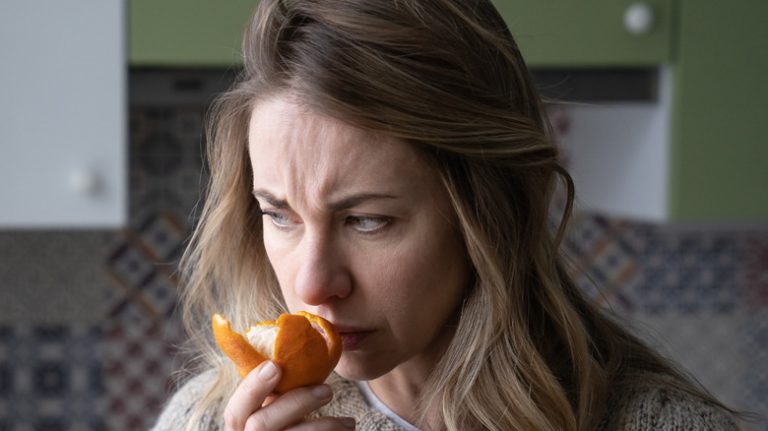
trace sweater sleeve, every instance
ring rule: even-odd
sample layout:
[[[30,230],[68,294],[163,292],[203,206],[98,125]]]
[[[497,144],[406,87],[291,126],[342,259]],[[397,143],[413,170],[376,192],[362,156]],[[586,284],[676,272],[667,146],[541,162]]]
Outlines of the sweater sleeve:
[[[613,411],[609,412],[609,420],[600,430],[607,431],[649,431],[653,430],[664,431],[680,430],[703,431],[734,431],[739,429],[731,415],[719,408],[680,390],[667,387],[639,389],[630,394],[625,394],[613,406]]]
[[[170,399],[161,413],[151,431],[172,431],[181,430],[183,425],[188,421],[192,413],[192,408],[195,402],[204,396],[214,376],[213,371],[208,371],[194,377],[184,384]],[[219,429],[218,426],[210,415],[204,415],[199,426],[195,429],[199,431],[215,431]]]

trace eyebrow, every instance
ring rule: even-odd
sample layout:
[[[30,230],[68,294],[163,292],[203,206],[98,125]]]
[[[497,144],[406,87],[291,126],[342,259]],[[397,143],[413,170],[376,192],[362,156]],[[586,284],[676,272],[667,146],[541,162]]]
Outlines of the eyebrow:
[[[339,211],[351,208],[361,204],[361,203],[372,200],[389,199],[396,199],[397,197],[393,195],[381,193],[360,193],[345,197],[335,202],[332,202],[327,205],[327,209],[331,211]],[[280,199],[264,189],[255,189],[253,192],[254,197],[263,199],[268,203],[278,209],[287,209],[291,207],[286,200]]]

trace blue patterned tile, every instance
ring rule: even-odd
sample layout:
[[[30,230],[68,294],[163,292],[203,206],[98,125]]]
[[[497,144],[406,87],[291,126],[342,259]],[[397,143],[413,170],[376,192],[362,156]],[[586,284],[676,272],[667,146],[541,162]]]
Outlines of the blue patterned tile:
[[[179,368],[181,363],[186,360],[178,348],[185,338],[179,322],[175,319],[171,319],[145,328],[134,326],[115,325],[106,331],[107,393],[106,391],[107,411],[111,426],[117,429],[148,429],[155,420],[165,399],[170,395],[172,373]]]
[[[33,390],[36,396],[43,398],[48,397],[63,397],[67,395],[70,390],[69,378],[70,372],[70,364],[63,362],[44,361],[36,363],[32,368],[33,384]]]
[[[168,210],[178,214],[189,214],[200,198],[202,167],[202,157],[201,144],[204,107],[181,108],[136,109],[131,112],[132,120],[130,154],[131,174],[131,219],[141,218],[145,211],[155,211]]]
[[[145,251],[149,256],[155,259],[158,263],[167,265],[169,269],[168,273],[172,271],[171,261],[179,258],[183,249],[183,244],[188,234],[187,229],[176,216],[168,212],[161,212],[150,216],[138,227],[138,236]]]
[[[104,411],[102,376],[101,331],[96,327],[77,325],[66,326],[62,325],[17,325],[12,328],[6,327],[0,340],[0,417],[0,423],[11,430],[38,429],[87,430],[95,429],[88,424],[103,422]]]
[[[139,148],[137,158],[139,163],[138,168],[142,169],[150,175],[155,176],[167,176],[172,174],[181,167],[182,143],[173,135],[169,131],[159,128],[155,132],[150,134],[144,139],[136,143]]]
[[[112,320],[118,319],[126,324],[148,327],[171,313],[175,307],[177,299],[175,268],[183,249],[183,244],[188,233],[186,228],[175,215],[169,212],[147,213],[137,225],[122,232],[121,237],[107,263],[114,282],[114,289],[110,292],[108,317]]]
[[[166,277],[156,277],[140,287],[139,291],[144,302],[151,308],[153,315],[160,317],[164,317],[170,314],[175,308],[177,300],[177,285]]]
[[[744,241],[742,258],[743,264],[742,272],[747,300],[747,308],[751,310],[760,310],[768,309],[768,232],[762,232],[750,236],[748,240]]]
[[[615,310],[632,311],[635,307],[632,298],[626,294],[627,290],[635,284],[638,276],[637,253],[632,243],[625,240],[627,229],[631,227],[627,223],[608,220],[597,216],[581,215],[575,219],[565,244],[565,250],[574,262],[570,273],[576,284],[586,295],[601,304]]]
[[[706,233],[679,233],[661,232],[649,238],[648,247],[639,257],[641,280],[632,295],[641,310],[650,313],[661,313],[672,311],[685,314],[698,313],[733,313],[742,303],[743,287],[740,282],[738,262],[739,253],[738,240],[722,234]]]
[[[143,253],[142,250],[130,241],[126,241],[114,250],[108,260],[108,268],[113,279],[114,280],[129,289],[142,283],[154,275],[154,268],[152,264]]]

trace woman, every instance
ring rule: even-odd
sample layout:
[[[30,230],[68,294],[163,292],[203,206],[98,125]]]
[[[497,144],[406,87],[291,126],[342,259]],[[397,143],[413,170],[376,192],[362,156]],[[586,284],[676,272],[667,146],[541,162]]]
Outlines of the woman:
[[[203,215],[183,261],[185,321],[199,343],[209,370],[188,382],[171,400],[155,429],[401,429],[499,430],[734,429],[729,410],[690,383],[684,376],[586,301],[567,275],[557,249],[571,209],[574,187],[566,171],[559,165],[539,99],[521,56],[501,17],[487,0],[262,0],[243,41],[245,69],[239,80],[215,105],[208,150],[211,174]],[[219,311],[240,328],[286,311],[306,310],[335,322],[344,339],[344,353],[328,385],[293,390],[278,397],[270,397],[281,371],[267,362],[241,380],[207,333],[209,315]],[[558,177],[568,190],[564,220],[554,237],[548,229],[548,206]]]

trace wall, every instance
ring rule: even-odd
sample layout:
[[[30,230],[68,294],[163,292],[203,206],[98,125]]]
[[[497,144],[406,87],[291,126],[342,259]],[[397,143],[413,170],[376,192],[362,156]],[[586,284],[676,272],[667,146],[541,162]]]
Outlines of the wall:
[[[120,232],[0,232],[0,430],[127,430],[149,428],[175,384],[174,372],[184,359],[182,334],[176,314],[177,281],[173,271],[193,222],[192,217],[201,183],[201,124],[206,98],[164,97],[162,91],[134,83],[130,116],[130,225]],[[589,270],[572,272],[583,290],[631,324],[642,335],[697,376],[700,381],[731,406],[763,413],[768,412],[768,309],[768,227],[721,228],[646,224],[580,212],[575,218],[564,249],[578,266]],[[174,80],[177,90],[201,91],[194,78]],[[571,117],[565,112],[556,117],[561,128]],[[753,429],[768,429],[765,423]]]

